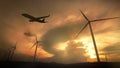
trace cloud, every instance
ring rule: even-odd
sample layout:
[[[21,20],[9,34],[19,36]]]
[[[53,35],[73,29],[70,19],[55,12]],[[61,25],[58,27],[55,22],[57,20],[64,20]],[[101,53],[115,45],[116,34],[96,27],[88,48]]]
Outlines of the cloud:
[[[103,51],[110,53],[115,53],[113,54],[117,53],[115,54],[120,54],[120,42],[118,42],[113,44],[112,44],[104,48]]]
[[[29,32],[25,32],[24,35],[27,36],[32,37],[30,36],[35,36],[35,35]]]
[[[112,44],[102,49],[103,53],[104,51],[103,55],[106,55],[108,59],[108,61],[117,62],[119,62],[120,60],[120,42],[118,42],[113,44]]]
[[[45,50],[50,53],[54,54],[55,56],[51,58],[52,60],[56,62],[69,63],[70,63],[85,62],[86,60],[86,58],[84,54],[85,51],[86,50],[77,48],[79,44],[80,45],[83,46],[83,44],[79,43],[74,43],[73,42],[73,46],[71,46],[72,44],[69,43],[68,46],[70,47],[67,47],[67,51],[65,50],[67,52],[62,51],[58,51],[54,49],[54,46],[56,46],[56,44],[64,42],[71,40],[71,36],[73,35],[73,38],[76,34],[80,29],[79,29],[82,24],[83,23],[79,23],[77,24],[68,24],[61,26],[55,28],[50,30],[43,35],[42,37],[43,45],[42,45],[44,50]],[[76,55],[76,57],[75,57],[71,55]],[[74,45],[75,47],[75,48],[73,47]]]
[[[87,57],[85,55],[85,49],[81,47],[84,47],[84,45],[80,42],[77,43],[73,41],[71,41],[67,44],[69,45],[66,47],[67,52],[67,56],[68,62],[72,63],[75,62],[73,63],[82,62],[86,62],[87,61]]]
[[[57,43],[64,42],[69,40],[71,36],[72,35],[77,32],[74,32],[78,30],[79,30],[79,26],[81,26],[81,24],[75,24],[77,25],[70,24],[66,24],[68,25],[62,25],[64,26],[57,27],[48,31],[45,35],[43,35],[42,39],[44,42],[44,47],[43,48],[49,52],[53,52],[53,53],[56,51],[51,50],[54,44],[55,45]],[[75,27],[76,27],[76,28],[75,29]],[[77,30],[77,28],[78,28],[78,29]]]

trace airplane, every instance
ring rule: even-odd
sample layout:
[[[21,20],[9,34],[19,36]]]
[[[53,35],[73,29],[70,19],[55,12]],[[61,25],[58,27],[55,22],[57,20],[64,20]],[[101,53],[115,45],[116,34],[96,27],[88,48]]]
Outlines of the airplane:
[[[35,22],[46,23],[48,21],[45,21],[45,17],[46,18],[50,16],[50,13],[48,16],[36,17],[30,15],[26,13],[25,13],[21,14],[21,15],[30,19],[29,22]]]

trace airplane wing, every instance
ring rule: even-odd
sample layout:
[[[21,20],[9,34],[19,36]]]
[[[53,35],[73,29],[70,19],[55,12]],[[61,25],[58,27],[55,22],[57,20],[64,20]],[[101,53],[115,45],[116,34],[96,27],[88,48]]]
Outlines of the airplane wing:
[[[34,19],[36,18],[28,14],[24,13],[21,15],[30,19]]]
[[[51,15],[46,16],[38,17],[38,19],[45,18],[49,17]]]

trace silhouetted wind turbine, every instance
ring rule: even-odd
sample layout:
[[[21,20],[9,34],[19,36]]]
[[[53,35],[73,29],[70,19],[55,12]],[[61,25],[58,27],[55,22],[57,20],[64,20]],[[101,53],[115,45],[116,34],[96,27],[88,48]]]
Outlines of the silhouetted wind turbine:
[[[37,60],[36,59],[37,49],[40,42],[41,42],[43,41],[38,41],[37,36],[36,34],[35,37],[35,42],[31,48],[34,48],[32,47],[36,46],[35,49],[33,61]]]
[[[105,54],[105,59],[107,63],[108,61],[108,57],[106,52]]]
[[[90,30],[93,42],[96,54],[97,60],[99,63],[100,61],[100,60],[97,48],[95,39],[94,34],[92,28],[91,22],[101,21],[106,20],[113,19],[120,18],[120,17],[107,18],[103,19],[92,20],[90,21],[80,9],[80,11],[81,13],[87,21],[87,25],[86,23],[85,25],[77,35],[75,38],[77,38],[80,33],[87,27],[88,24],[90,29]]]
[[[14,53],[16,49],[17,41],[15,44],[9,51],[8,57],[8,61],[13,59]]]
[[[7,50],[9,51],[8,54],[7,61],[11,60],[10,59],[11,53],[11,49]]]

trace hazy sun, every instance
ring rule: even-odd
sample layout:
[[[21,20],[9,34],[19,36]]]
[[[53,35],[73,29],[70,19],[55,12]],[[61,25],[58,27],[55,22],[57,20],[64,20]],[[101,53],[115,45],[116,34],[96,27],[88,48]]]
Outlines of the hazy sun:
[[[91,40],[88,39],[90,38],[85,37],[87,38],[76,39],[78,40],[72,40],[73,42],[77,44],[78,43],[82,43],[83,45],[84,46],[79,45],[75,48],[81,48],[85,49],[85,56],[91,58],[91,59],[95,59],[96,57],[94,48],[93,44]],[[58,50],[65,51],[67,46],[70,46],[67,44],[71,41],[65,41],[67,42],[62,42],[55,45],[54,48],[54,49]]]
[[[91,41],[89,37],[86,37],[82,38],[74,41],[78,42],[82,42],[84,46],[86,51],[86,55],[90,57],[88,58],[96,58],[94,47],[92,41],[92,39]]]

